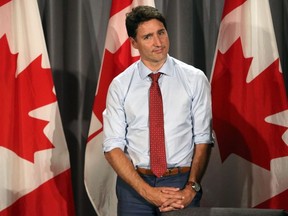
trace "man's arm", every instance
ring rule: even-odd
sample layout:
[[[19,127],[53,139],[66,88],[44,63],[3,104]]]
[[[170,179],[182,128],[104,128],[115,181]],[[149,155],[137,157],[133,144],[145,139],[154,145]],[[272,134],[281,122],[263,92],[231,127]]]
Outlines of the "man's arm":
[[[205,172],[208,164],[211,152],[211,144],[195,144],[195,149],[193,158],[191,166],[190,175],[188,181],[196,182],[200,184],[200,183]],[[187,206],[192,201],[196,194],[196,191],[190,186],[192,185],[186,185],[186,187],[182,190],[184,198],[183,201],[184,206]]]
[[[105,157],[110,164],[119,176],[127,183],[132,187],[143,197],[149,202],[157,206],[161,206],[163,203],[169,199],[181,200],[182,196],[178,194],[170,194],[162,193],[162,190],[171,191],[176,191],[180,190],[178,188],[160,187],[152,187],[148,184],[142,179],[134,168],[134,166],[121,149],[116,148],[105,153]]]
[[[191,166],[189,181],[197,182],[200,183],[203,176],[206,170],[210,156],[211,152],[211,144],[196,144],[195,146],[195,150]]]

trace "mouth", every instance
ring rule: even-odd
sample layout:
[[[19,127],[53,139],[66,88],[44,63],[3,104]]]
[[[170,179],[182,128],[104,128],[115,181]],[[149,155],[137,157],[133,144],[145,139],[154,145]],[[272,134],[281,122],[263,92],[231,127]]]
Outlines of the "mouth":
[[[152,51],[157,54],[159,54],[163,52],[164,51],[164,47],[159,48],[155,49]]]

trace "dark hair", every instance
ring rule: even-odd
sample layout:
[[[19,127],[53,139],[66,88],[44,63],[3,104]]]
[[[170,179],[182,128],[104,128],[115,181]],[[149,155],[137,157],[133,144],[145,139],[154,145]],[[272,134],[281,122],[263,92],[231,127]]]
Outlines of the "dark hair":
[[[133,7],[132,11],[126,14],[126,29],[129,37],[136,38],[137,31],[139,24],[148,21],[152,19],[156,19],[163,23],[163,24],[166,30],[167,29],[166,25],[166,21],[164,17],[156,8],[149,6],[138,6],[134,8]]]

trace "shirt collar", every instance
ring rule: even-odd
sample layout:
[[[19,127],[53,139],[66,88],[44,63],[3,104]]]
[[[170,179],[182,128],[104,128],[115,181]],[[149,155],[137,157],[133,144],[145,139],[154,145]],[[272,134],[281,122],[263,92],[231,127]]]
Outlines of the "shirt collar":
[[[174,71],[173,70],[173,63],[172,59],[168,54],[167,57],[166,61],[163,65],[159,70],[162,73],[169,76],[172,76]],[[144,65],[144,64],[140,59],[138,67],[141,79],[145,79],[152,71]]]

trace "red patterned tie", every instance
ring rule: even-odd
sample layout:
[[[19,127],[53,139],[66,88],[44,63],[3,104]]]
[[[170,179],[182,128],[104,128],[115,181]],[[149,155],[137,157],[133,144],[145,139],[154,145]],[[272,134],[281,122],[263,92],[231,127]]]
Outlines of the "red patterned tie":
[[[160,177],[163,175],[167,168],[165,148],[164,133],[164,128],[163,107],[162,98],[160,89],[158,84],[158,80],[161,74],[160,72],[155,74],[150,74],[151,80],[152,78],[152,83],[150,89],[150,97],[149,110],[150,132],[150,164],[152,172],[158,177]]]

